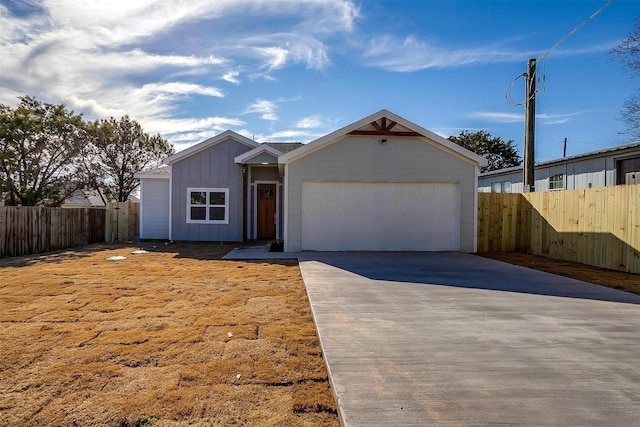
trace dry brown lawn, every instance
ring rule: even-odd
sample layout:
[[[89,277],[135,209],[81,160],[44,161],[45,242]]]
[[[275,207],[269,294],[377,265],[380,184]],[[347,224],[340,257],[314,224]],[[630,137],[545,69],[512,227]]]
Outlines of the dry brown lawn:
[[[100,245],[48,255],[0,260],[0,425],[79,426],[183,426],[338,426],[336,407],[328,382],[327,375],[299,268],[295,262],[235,262],[218,260],[232,246],[213,244],[175,244],[167,246],[161,245],[148,254],[132,255],[136,247]],[[109,262],[106,257],[123,254],[127,260]]]

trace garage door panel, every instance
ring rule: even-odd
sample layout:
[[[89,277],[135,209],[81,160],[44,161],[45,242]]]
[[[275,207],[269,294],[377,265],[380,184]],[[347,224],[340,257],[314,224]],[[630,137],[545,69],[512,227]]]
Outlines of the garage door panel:
[[[304,182],[302,196],[302,248],[307,250],[459,250],[460,193],[458,184],[422,183],[332,183]]]

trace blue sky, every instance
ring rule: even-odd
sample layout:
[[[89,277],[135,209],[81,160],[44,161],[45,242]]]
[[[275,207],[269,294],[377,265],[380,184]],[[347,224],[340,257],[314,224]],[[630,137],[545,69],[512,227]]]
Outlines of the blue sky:
[[[513,107],[505,99],[505,90],[512,80],[526,71],[527,58],[537,58],[608,1],[494,1],[204,0],[180,1],[160,0],[0,0],[0,103],[15,105],[19,96],[31,95],[48,102],[63,102],[89,120],[127,114],[140,122],[148,133],[160,133],[180,150],[229,129],[261,141],[296,141],[307,142],[385,108],[445,137],[465,131],[485,130],[515,143],[522,155],[524,107]],[[545,66],[539,65],[540,75],[544,71],[547,90],[537,98],[536,161],[561,157],[563,138],[568,138],[568,156],[629,142],[619,133],[625,128],[618,118],[623,101],[639,86],[606,53],[631,31],[634,20],[640,16],[640,1],[617,0],[548,55]],[[512,99],[520,101],[525,97],[522,78],[513,85]]]

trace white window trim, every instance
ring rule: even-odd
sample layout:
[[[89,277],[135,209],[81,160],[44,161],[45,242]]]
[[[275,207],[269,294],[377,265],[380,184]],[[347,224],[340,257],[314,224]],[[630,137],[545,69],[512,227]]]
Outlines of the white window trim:
[[[229,224],[229,188],[214,188],[192,187],[187,187],[186,214],[186,222],[190,224]],[[206,214],[208,218],[210,207],[220,207],[224,206],[225,210],[225,215],[224,220],[191,220],[191,206],[206,206]],[[191,192],[206,192],[206,205],[191,205]],[[225,194],[225,205],[212,205],[209,203],[210,193],[212,192],[221,192]]]
[[[557,173],[549,176],[549,191],[557,191],[564,190],[566,185],[566,183],[565,174],[561,173]],[[551,188],[552,184],[552,179],[556,177],[561,175],[562,179],[562,187],[555,188]]]

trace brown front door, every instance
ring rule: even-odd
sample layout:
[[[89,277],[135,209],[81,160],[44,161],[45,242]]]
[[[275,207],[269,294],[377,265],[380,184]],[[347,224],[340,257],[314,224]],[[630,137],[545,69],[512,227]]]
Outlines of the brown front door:
[[[258,239],[275,239],[276,235],[276,184],[258,184],[257,189],[257,235]]]

